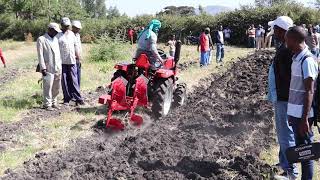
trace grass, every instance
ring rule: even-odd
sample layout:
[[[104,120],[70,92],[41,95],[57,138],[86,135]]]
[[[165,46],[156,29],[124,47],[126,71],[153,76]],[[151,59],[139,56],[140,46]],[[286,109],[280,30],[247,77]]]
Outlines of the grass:
[[[39,79],[39,74],[33,72],[17,77],[14,81],[7,83],[1,87],[0,94],[0,121],[5,122],[11,122],[19,119],[15,118],[20,112],[29,109],[35,106],[39,106],[41,102],[41,96],[37,95],[41,93],[41,86],[37,83],[37,79]]]
[[[89,131],[90,128],[95,121],[95,114],[93,113],[84,115],[74,112],[61,114],[60,118],[50,119],[46,121],[42,121],[38,124],[33,124],[33,131],[27,131],[22,134],[16,136],[16,142],[15,146],[10,148],[5,151],[0,153],[0,175],[2,175],[7,168],[16,168],[22,165],[24,161],[34,157],[37,152],[48,152],[53,151],[59,149],[65,149],[68,145],[71,140],[81,137],[85,137],[90,135],[91,131]]]
[[[21,41],[5,40],[4,41],[0,40],[0,43],[1,47],[0,47],[3,51],[8,50],[13,50],[17,49],[22,46],[26,44],[26,43]]]

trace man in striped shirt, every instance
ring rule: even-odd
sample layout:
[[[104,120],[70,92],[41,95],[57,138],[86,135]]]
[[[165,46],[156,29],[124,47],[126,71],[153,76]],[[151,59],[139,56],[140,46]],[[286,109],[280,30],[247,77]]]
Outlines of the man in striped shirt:
[[[313,124],[314,111],[312,107],[313,98],[315,90],[315,83],[318,76],[318,65],[314,57],[308,49],[305,43],[305,40],[307,36],[306,31],[302,27],[296,26],[288,30],[286,37],[286,42],[289,49],[291,49],[294,54],[291,69],[291,78],[289,96],[288,108],[288,112],[287,112],[290,125],[292,126],[295,136],[296,145],[299,146],[299,145],[311,143],[313,140],[312,124]],[[301,163],[302,165],[302,180],[312,180],[313,176],[313,161],[305,161]]]

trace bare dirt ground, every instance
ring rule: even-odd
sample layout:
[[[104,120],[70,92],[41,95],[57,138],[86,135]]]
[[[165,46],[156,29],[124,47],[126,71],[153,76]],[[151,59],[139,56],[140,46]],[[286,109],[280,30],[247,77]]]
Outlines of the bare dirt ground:
[[[187,105],[173,111],[169,117],[156,121],[151,119],[146,115],[144,124],[141,128],[131,127],[127,131],[117,133],[104,129],[100,122],[92,128],[95,133],[90,137],[78,139],[67,149],[52,153],[38,153],[35,158],[25,162],[22,168],[14,170],[8,169],[2,179],[244,179],[267,179],[272,167],[263,163],[259,159],[259,155],[262,150],[269,147],[273,140],[271,133],[273,126],[271,119],[273,114],[270,106],[264,99],[266,90],[267,72],[271,57],[269,53],[261,52],[242,59],[236,63],[223,75],[214,74],[207,78],[200,84],[188,98]]]
[[[20,75],[27,72],[31,69],[35,69],[35,57],[36,47],[34,43],[25,43],[21,45],[16,49],[11,49],[4,51],[4,55],[6,59],[7,66],[6,70],[1,67],[0,74],[0,89],[3,84],[7,83],[12,80],[19,75]]]

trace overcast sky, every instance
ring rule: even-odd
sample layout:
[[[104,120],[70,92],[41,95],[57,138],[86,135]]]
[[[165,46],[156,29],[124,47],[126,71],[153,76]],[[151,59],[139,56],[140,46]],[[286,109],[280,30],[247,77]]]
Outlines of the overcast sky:
[[[232,8],[236,8],[240,6],[240,5],[244,5],[253,4],[255,0],[106,0],[107,7],[112,6],[117,6],[121,13],[125,13],[130,16],[132,16],[144,14],[155,14],[155,13],[160,11],[165,7],[170,5],[179,6],[191,6],[198,7],[200,3],[202,6],[217,5],[227,6]],[[301,2],[307,5],[314,1],[315,0],[298,0],[296,1]]]

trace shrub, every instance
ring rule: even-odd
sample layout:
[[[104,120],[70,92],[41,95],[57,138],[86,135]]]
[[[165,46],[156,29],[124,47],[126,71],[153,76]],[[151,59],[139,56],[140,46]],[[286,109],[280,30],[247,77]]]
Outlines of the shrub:
[[[110,62],[115,61],[124,60],[129,58],[128,54],[131,54],[127,52],[126,52],[128,45],[127,43],[121,43],[119,40],[113,39],[106,35],[103,35],[96,41],[95,46],[91,51],[90,54],[90,59],[91,61],[100,62]]]

